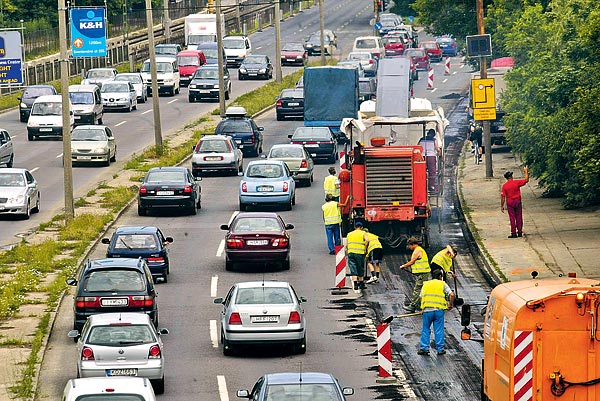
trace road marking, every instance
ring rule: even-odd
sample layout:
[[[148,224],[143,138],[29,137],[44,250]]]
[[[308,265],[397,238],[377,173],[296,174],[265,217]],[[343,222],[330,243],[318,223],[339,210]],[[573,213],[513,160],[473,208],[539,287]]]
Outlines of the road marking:
[[[220,400],[223,401],[229,401],[228,393],[226,383],[225,376],[219,375],[217,377],[219,392]]]
[[[465,64],[461,64],[459,68],[460,69],[464,68]]]
[[[153,111],[153,109],[150,109],[146,111],[142,113],[141,114],[143,115],[149,113]]]
[[[432,93],[436,91],[437,89],[438,88],[433,88],[431,92]]]
[[[213,298],[217,296],[217,292],[218,276],[213,276],[211,279],[211,297],[213,297]]]
[[[171,104],[179,100],[180,99],[174,99],[170,101],[169,100],[168,104]]]
[[[115,127],[117,127],[126,123],[128,121],[125,120],[115,125]]]
[[[454,75],[458,73],[455,71],[451,74]],[[461,67],[462,69],[462,66]]]
[[[217,324],[216,320],[211,320],[209,321],[210,331],[210,337],[213,348],[218,348],[217,326]]]
[[[261,46],[257,47],[256,46],[256,50],[258,50],[262,48]]]
[[[223,253],[225,245],[225,241],[223,238],[220,242],[220,243],[217,250],[216,257],[221,257]]]
[[[449,80],[447,78],[443,80],[442,83],[445,83]]]
[[[57,159],[62,157],[63,155],[63,153],[61,153],[55,157],[57,158]]]
[[[39,168],[40,167],[36,167],[30,170],[31,174],[32,173],[38,170]]]

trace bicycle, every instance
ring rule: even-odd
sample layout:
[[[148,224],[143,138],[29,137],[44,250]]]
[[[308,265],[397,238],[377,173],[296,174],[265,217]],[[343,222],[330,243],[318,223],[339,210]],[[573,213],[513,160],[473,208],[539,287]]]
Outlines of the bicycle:
[[[477,139],[474,139],[473,141],[474,153],[474,160],[476,165],[480,164],[481,162],[481,157],[479,144]]]

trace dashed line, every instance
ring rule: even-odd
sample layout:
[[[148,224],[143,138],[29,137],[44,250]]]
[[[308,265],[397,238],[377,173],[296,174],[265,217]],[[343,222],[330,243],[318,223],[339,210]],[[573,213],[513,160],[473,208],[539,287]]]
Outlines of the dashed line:
[[[170,101],[169,100],[168,104],[171,104],[179,100],[180,99],[174,99]]]
[[[229,400],[225,376],[219,375],[218,374],[217,378],[220,401],[229,401]]]
[[[40,167],[36,167],[30,170],[31,174],[32,173],[38,170],[39,168]]]
[[[262,46],[258,46],[257,48],[256,46],[256,50],[258,50],[262,48]]]
[[[225,240],[223,239],[221,240],[216,253],[216,257],[221,257],[223,253],[225,245]]]
[[[126,123],[128,121],[125,120],[115,125],[115,127],[117,127]]]
[[[217,296],[217,292],[218,276],[213,276],[211,279],[211,297],[213,298]]]
[[[458,73],[455,71],[451,74],[454,75]],[[462,67],[461,66],[461,68],[462,68]]]
[[[432,93],[436,91],[437,89],[438,88],[433,88],[431,92]]]
[[[150,109],[146,111],[142,113],[141,114],[143,115],[149,113],[153,111],[153,109]]]
[[[449,80],[447,78],[443,80],[442,83],[445,83]]]
[[[213,348],[218,348],[218,344],[217,329],[217,324],[216,320],[210,320],[209,323],[210,337]]]
[[[57,158],[55,159],[61,158],[63,155],[63,153],[61,153],[55,157]]]
[[[459,68],[461,69],[464,68],[465,64],[461,64]]]

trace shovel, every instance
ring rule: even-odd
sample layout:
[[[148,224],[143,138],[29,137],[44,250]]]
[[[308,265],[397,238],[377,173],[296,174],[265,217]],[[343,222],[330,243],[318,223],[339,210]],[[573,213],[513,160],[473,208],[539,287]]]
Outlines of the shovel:
[[[383,325],[384,324],[388,324],[390,323],[396,318],[412,317],[413,316],[421,315],[424,313],[421,311],[417,312],[409,313],[398,315],[391,315],[382,320]]]
[[[452,269],[454,284],[455,288],[454,293],[455,291],[454,306],[457,307],[461,306],[465,303],[463,299],[459,297],[458,290],[457,282],[455,265],[454,264],[454,259],[452,262]]]

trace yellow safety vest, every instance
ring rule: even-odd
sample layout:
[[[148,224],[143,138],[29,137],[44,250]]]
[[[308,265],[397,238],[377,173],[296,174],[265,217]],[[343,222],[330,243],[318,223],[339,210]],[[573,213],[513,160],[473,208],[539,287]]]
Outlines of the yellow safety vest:
[[[325,225],[337,224],[341,223],[341,214],[338,207],[338,203],[335,201],[330,201],[325,203],[322,207],[324,217],[324,221]]]
[[[442,267],[445,272],[449,272],[451,270],[452,264],[452,258],[446,254],[447,250],[443,249],[434,256],[431,263],[435,263],[441,267]]]
[[[382,245],[377,235],[371,233],[367,233],[368,239],[369,237],[369,242],[367,252],[368,255],[373,249],[379,248],[382,248]]]
[[[338,178],[334,175],[328,175],[324,180],[324,191],[326,195],[330,194],[335,197],[339,197],[340,193],[339,188],[335,187],[338,182]]]
[[[361,230],[356,229],[348,234],[347,237],[347,247],[348,253],[360,254],[365,255],[365,243],[364,236],[365,232]]]
[[[445,282],[437,279],[424,281],[421,293],[421,309],[431,308],[446,310],[448,305],[444,291]]]
[[[412,258],[416,252],[420,250],[422,255],[420,259],[419,259],[413,264],[411,269],[413,274],[424,273],[428,273],[431,271],[430,266],[428,261],[428,257],[425,251],[422,247],[418,246],[417,246],[413,252],[413,253],[411,257],[412,260]]]

